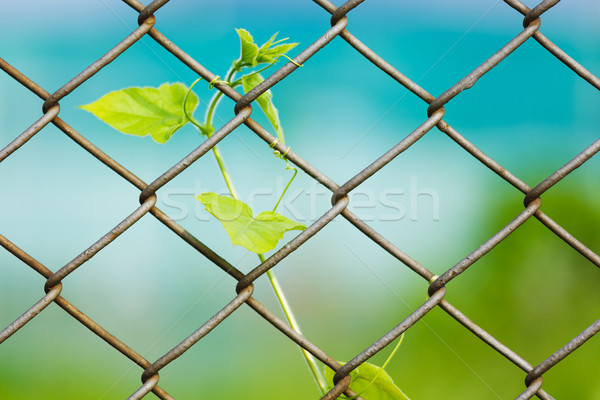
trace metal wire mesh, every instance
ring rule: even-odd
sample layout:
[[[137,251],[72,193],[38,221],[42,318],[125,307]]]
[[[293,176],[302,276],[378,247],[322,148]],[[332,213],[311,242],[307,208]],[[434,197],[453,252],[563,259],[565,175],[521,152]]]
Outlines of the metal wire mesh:
[[[47,279],[44,287],[46,294],[12,323],[0,332],[0,344],[9,338],[52,303],[56,304],[110,345],[143,369],[141,387],[132,390],[131,399],[141,399],[151,391],[161,399],[173,399],[159,384],[159,372],[173,362],[244,304],[248,305],[276,329],[337,372],[334,377],[335,387],[321,399],[335,399],[343,393],[354,395],[349,388],[350,372],[387,346],[435,308],[440,308],[480,339],[525,372],[525,389],[516,399],[528,399],[535,396],[545,400],[554,398],[543,389],[543,375],[600,331],[600,319],[594,322],[586,329],[538,365],[533,365],[480,327],[445,299],[450,282],[469,269],[473,264],[533,217],[596,266],[600,268],[600,256],[587,247],[541,210],[541,195],[600,151],[600,138],[554,173],[532,188],[479,149],[443,120],[445,113],[444,106],[464,90],[470,88],[483,76],[515,50],[532,38],[579,76],[600,91],[600,80],[569,56],[540,32],[541,16],[559,0],[545,0],[531,10],[518,0],[505,0],[505,3],[523,15],[523,30],[482,64],[436,98],[400,72],[346,30],[351,11],[365,0],[350,0],[338,8],[326,0],[314,0],[317,4],[331,14],[331,28],[290,62],[285,64],[243,97],[227,85],[218,83],[214,86],[236,102],[235,116],[191,153],[149,184],[143,181],[89,141],[59,117],[60,107],[58,103],[147,34],[206,81],[213,81],[217,77],[154,28],[156,11],[167,4],[169,0],[157,0],[146,6],[136,0],[123,0],[138,13],[138,28],[117,45],[51,95],[14,67],[0,58],[1,69],[43,100],[43,115],[0,152],[0,162],[4,161],[47,125],[52,123],[100,162],[140,190],[140,205],[126,218],[58,271],[51,271],[7,238],[0,235],[0,245]],[[300,234],[246,275],[205,245],[157,207],[157,191],[208,152],[216,144],[244,123],[269,147],[277,139],[251,118],[251,104],[263,93],[288,76],[338,36],[397,83],[405,87],[427,104],[427,119],[417,128],[384,154],[345,183],[339,185],[285,145],[276,142],[275,149],[286,155],[292,163],[332,192],[332,207]],[[343,366],[306,338],[292,329],[252,296],[255,281],[293,252],[334,219],[342,216],[366,236],[429,283],[427,300],[391,330]],[[348,194],[372,176],[434,128],[438,129],[498,176],[523,193],[525,208],[509,223],[478,248],[440,276],[434,274],[401,250],[349,210]],[[202,326],[157,360],[150,362],[79,310],[61,295],[64,280],[148,213],[152,215],[184,241],[237,281],[236,295]]]

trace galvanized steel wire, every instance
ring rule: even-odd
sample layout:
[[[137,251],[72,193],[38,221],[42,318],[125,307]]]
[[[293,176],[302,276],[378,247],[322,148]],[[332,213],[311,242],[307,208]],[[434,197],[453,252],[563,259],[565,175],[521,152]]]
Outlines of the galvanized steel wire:
[[[9,338],[52,303],[56,304],[106,342],[143,369],[141,387],[132,389],[130,399],[141,399],[151,391],[161,399],[174,399],[159,383],[159,373],[243,305],[247,304],[274,327],[336,372],[334,379],[335,387],[321,399],[334,399],[343,393],[350,396],[355,394],[350,389],[350,372],[390,344],[433,309],[439,307],[484,342],[524,371],[525,390],[515,395],[517,399],[554,399],[543,387],[543,375],[600,331],[600,320],[594,321],[582,332],[540,364],[533,365],[480,327],[445,299],[450,283],[533,216],[551,231],[596,266],[600,268],[600,257],[543,212],[541,196],[550,188],[600,151],[600,138],[554,173],[532,188],[479,149],[445,121],[445,105],[462,92],[476,84],[479,79],[526,42],[533,39],[593,87],[600,90],[600,79],[569,56],[540,32],[541,16],[560,0],[544,0],[532,10],[517,0],[503,0],[522,15],[524,29],[483,63],[436,98],[392,66],[346,29],[352,11],[365,0],[350,0],[337,9],[329,0],[313,0],[331,15],[331,27],[297,56],[266,78],[264,82],[243,96],[226,84],[216,83],[216,88],[235,101],[235,116],[188,155],[152,182],[146,183],[106,154],[59,117],[61,100],[115,59],[147,34],[205,80],[211,82],[217,77],[155,29],[155,12],[168,4],[168,0],[157,0],[146,6],[136,0],[124,0],[138,15],[139,27],[113,48],[51,95],[6,61],[0,58],[0,69],[43,100],[41,117],[0,151],[0,164],[51,122],[95,158],[140,190],[140,204],[132,207],[129,216],[57,271],[52,271],[0,234],[0,245],[45,278],[45,295],[0,332],[0,343]],[[340,215],[382,248],[428,282],[428,299],[392,329],[343,366],[280,319],[253,297],[253,283]],[[276,142],[274,148],[287,157],[293,164],[332,192],[332,207],[300,234],[247,274],[240,271],[186,230],[157,207],[157,191],[204,155],[243,123],[269,146]],[[472,156],[523,194],[525,208],[514,219],[475,250],[438,277],[376,231],[347,208],[349,201],[348,194],[435,128],[444,133]],[[201,254],[236,280],[236,295],[210,319],[160,358],[152,362],[146,359],[110,333],[61,296],[64,281],[73,272],[148,213],[153,216]],[[416,129],[348,181],[339,185],[296,153],[277,141],[275,136],[251,118],[251,104],[263,93],[295,71],[300,63],[310,67],[309,59],[338,36],[344,40],[394,81],[405,87],[428,105],[423,111],[427,116]]]

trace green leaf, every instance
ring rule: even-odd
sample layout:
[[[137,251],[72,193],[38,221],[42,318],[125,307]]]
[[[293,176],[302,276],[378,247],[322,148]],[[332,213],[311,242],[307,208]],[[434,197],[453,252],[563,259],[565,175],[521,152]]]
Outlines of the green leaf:
[[[247,66],[253,67],[257,65],[257,57],[259,53],[259,48],[254,42],[252,35],[245,29],[235,29],[240,39],[241,49],[240,59],[235,62],[238,70],[242,67]]]
[[[108,93],[93,103],[79,107],[90,112],[103,121],[114,128],[124,133],[139,136],[151,135],[156,142],[165,143],[175,132],[189,122],[183,111],[183,103],[187,90],[186,86],[180,83],[171,84],[165,83],[158,88],[146,87],[147,88],[132,87]],[[192,92],[188,97],[186,108],[191,115],[198,104],[198,97]]]
[[[273,126],[281,143],[285,143],[283,130],[280,123],[278,111],[276,107],[274,106],[272,98],[273,96],[271,90],[268,90],[257,98],[257,102]],[[260,74],[254,73],[242,77],[242,85],[245,93],[247,93],[263,81],[264,79]]]
[[[253,67],[263,63],[274,63],[281,56],[285,54],[294,47],[298,45],[298,43],[288,43],[278,44],[287,40],[287,38],[276,41],[275,40],[277,33],[275,34],[259,48],[252,36],[246,29],[236,29],[237,33],[240,38],[241,48],[241,54],[239,59],[234,62],[234,67],[238,72],[244,67]]]
[[[277,35],[277,32],[266,42],[259,48],[259,52],[257,58],[257,63],[272,63],[276,61],[281,56],[285,54],[290,50],[298,45],[298,43],[288,43],[282,44],[275,46],[277,44],[283,42],[289,38],[282,39],[278,41],[274,42]]]
[[[271,38],[260,47],[259,51],[264,49],[268,49],[270,47],[274,44],[279,43],[286,40],[288,38],[280,40],[276,42],[274,42],[275,39],[278,34],[279,33],[275,33]]]
[[[285,54],[290,50],[298,45],[298,43],[291,43],[287,44],[282,44],[266,50],[260,50],[257,59],[257,64],[264,63],[272,63],[276,61],[281,56]]]
[[[363,363],[350,373],[351,379],[350,388],[366,400],[410,400],[394,383],[392,379],[387,372],[380,367],[369,363]],[[327,367],[325,373],[327,381],[333,382],[334,371]],[[344,399],[344,396],[339,397]]]
[[[251,208],[241,201],[227,196],[222,196],[211,192],[194,197],[205,206],[206,210],[221,222],[229,235],[233,244],[243,246],[252,252],[260,254],[272,250],[283,237],[284,233],[291,230],[305,230],[305,226],[289,219],[280,214],[270,211],[262,212],[254,218]]]

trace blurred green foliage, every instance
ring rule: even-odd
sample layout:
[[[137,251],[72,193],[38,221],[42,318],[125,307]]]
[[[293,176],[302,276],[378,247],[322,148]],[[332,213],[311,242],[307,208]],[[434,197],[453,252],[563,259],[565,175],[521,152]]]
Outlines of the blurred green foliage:
[[[559,238],[535,218],[531,218],[494,249],[448,285],[447,299],[475,322],[535,366],[556,351],[598,319],[600,307],[600,275],[597,267]],[[448,398],[513,399],[524,389],[525,373],[482,343],[441,310],[435,310],[423,320],[437,333],[410,330],[403,350],[398,357],[407,356],[413,360],[391,374],[412,399]],[[542,196],[542,210],[583,243],[596,252],[600,251],[600,191],[594,181],[568,178]],[[600,340],[596,336],[544,375],[544,388],[557,399],[600,399],[600,385],[596,374],[600,349]],[[524,209],[522,204],[504,202],[499,198],[489,203],[489,218],[481,222],[478,235],[481,244]],[[440,336],[448,346],[438,344],[435,335]]]

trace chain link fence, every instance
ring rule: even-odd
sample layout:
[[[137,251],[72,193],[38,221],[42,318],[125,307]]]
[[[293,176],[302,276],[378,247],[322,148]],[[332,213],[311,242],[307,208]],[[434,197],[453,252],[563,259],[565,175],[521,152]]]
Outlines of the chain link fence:
[[[540,30],[541,16],[559,0],[544,0],[532,9],[517,0],[504,0],[506,4],[524,16],[523,30],[482,64],[439,96],[435,97],[400,72],[346,29],[348,20],[364,0],[351,0],[338,7],[326,0],[313,0],[331,15],[331,28],[315,41],[243,97],[226,84],[216,83],[216,88],[235,101],[235,116],[187,156],[152,182],[146,183],[89,141],[59,116],[60,101],[147,34],[193,71],[209,82],[215,81],[216,76],[154,28],[156,19],[154,13],[168,5],[168,0],[157,0],[146,6],[135,0],[123,0],[138,13],[139,27],[113,48],[55,92],[49,93],[0,57],[1,69],[44,101],[41,117],[0,151],[0,162],[4,161],[47,125],[52,123],[100,162],[140,190],[140,203],[131,214],[62,268],[53,272],[4,236],[0,235],[0,244],[26,265],[32,268],[45,278],[45,295],[0,332],[1,344],[54,302],[95,334],[143,369],[141,387],[132,389],[130,399],[141,399],[151,392],[162,399],[173,399],[167,389],[159,385],[159,373],[245,304],[249,306],[281,333],[335,371],[334,386],[322,399],[335,399],[342,395],[355,396],[350,387],[350,372],[382,350],[435,308],[440,308],[470,332],[524,371],[525,388],[515,399],[554,399],[543,387],[543,375],[600,331],[600,320],[591,323],[589,327],[537,365],[532,364],[483,329],[445,299],[451,281],[468,271],[471,266],[531,218],[535,218],[552,232],[599,268],[600,257],[541,210],[541,195],[595,155],[600,149],[600,138],[534,188],[528,185],[478,148],[445,121],[445,105],[500,63],[512,52],[528,41],[534,40],[589,84],[600,91],[600,80],[552,42]],[[331,191],[331,208],[300,234],[247,274],[243,273],[185,229],[157,207],[157,191],[204,155],[243,123],[265,142],[266,149],[272,146],[308,175]],[[479,247],[438,277],[384,237],[348,209],[348,194],[434,129],[440,130],[476,159],[523,194],[525,208],[509,223]],[[253,297],[254,282],[296,250],[335,218],[344,218],[365,235],[429,284],[427,300],[382,337],[342,366],[324,350],[296,331]],[[61,295],[65,279],[147,214],[150,214],[236,281],[235,296],[198,329],[157,360],[149,361],[78,309]],[[277,141],[275,136],[251,118],[253,102],[263,93],[276,85],[303,64],[310,68],[309,59],[338,36],[398,84],[405,87],[427,104],[426,117],[421,125],[351,179],[339,185],[292,150]]]

